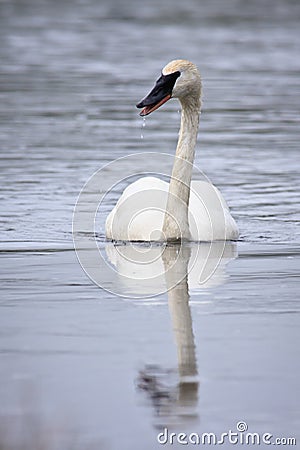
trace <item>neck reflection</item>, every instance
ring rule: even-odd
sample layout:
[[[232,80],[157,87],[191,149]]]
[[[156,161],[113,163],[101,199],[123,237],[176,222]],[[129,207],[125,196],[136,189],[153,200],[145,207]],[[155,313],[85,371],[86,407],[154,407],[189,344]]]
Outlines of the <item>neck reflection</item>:
[[[190,288],[206,289],[223,283],[226,277],[225,266],[228,261],[236,257],[236,245],[229,242],[216,242],[208,244],[193,244],[183,243],[175,245],[155,246],[141,253],[139,248],[125,245],[122,249],[118,248],[114,261],[115,266],[120,269],[120,281],[125,283],[127,289],[137,290],[139,294],[143,293],[144,296],[152,291],[152,281],[159,293],[163,287],[167,294],[169,311],[177,353],[177,370],[171,369],[156,365],[146,365],[140,370],[137,380],[138,388],[145,392],[150,400],[155,412],[155,426],[159,429],[166,427],[181,426],[198,420],[199,412],[198,404],[199,384],[195,343],[190,305]],[[151,277],[144,284],[142,279],[147,272],[145,268],[145,253],[149,259]],[[122,261],[116,261],[122,254]],[[108,254],[112,255],[111,247]],[[144,274],[140,279],[139,274]],[[140,273],[137,268],[141,267]],[[142,260],[143,264],[138,264]]]

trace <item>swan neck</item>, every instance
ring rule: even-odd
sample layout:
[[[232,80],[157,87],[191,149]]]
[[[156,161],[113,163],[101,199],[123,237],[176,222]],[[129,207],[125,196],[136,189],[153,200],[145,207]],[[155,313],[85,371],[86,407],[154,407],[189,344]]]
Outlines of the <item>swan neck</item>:
[[[201,105],[199,97],[186,99],[180,99],[182,108],[181,117],[181,123],[178,142],[172,172],[169,189],[166,212],[164,221],[163,232],[167,240],[176,240],[189,239],[190,235],[188,221],[188,212],[190,193],[190,187],[192,175],[196,143],[198,131]]]
[[[177,142],[176,155],[177,157],[182,158],[188,161],[193,165],[194,159],[194,154],[198,131],[200,114],[200,98],[197,102],[194,98],[194,101],[187,101],[184,99],[180,100],[182,108],[181,115],[181,122],[178,143]]]

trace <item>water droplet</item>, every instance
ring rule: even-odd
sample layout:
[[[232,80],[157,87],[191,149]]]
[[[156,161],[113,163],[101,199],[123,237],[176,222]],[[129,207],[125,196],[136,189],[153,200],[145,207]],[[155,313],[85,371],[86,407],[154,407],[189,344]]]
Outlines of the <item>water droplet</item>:
[[[142,126],[141,139],[145,138],[144,137],[143,132],[143,128],[145,128],[146,124],[146,119],[144,116],[143,119]]]

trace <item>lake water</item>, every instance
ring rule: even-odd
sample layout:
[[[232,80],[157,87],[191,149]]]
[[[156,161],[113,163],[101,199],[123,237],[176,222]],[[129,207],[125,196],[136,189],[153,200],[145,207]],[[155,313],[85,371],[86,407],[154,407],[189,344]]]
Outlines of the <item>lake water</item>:
[[[22,0],[0,2],[0,83],[1,197],[0,410],[0,442],[13,439],[13,448],[139,450],[165,447],[157,442],[157,434],[167,427],[170,432],[223,433],[237,429],[237,422],[246,422],[249,432],[269,433],[276,437],[300,437],[299,358],[299,180],[300,6],[296,0],[157,1],[117,0],[59,2]],[[87,259],[100,287],[89,279],[79,263],[73,247],[72,220],[74,205],[85,182],[101,168],[100,194],[110,179],[123,179],[129,171],[146,171],[155,160],[148,152],[174,154],[180,118],[178,104],[174,99],[143,122],[134,106],[149,90],[169,59],[188,58],[199,66],[203,80],[203,106],[195,163],[224,194],[241,231],[240,241],[225,247],[189,244],[180,249],[140,246],[116,246],[105,242],[103,222],[122,190],[120,185],[105,199],[98,220],[96,240],[84,229],[85,243],[96,242],[101,258],[101,267],[93,249],[87,248]],[[131,264],[146,254],[154,259],[159,278],[151,278],[141,264]],[[128,155],[136,155],[123,164],[105,165]],[[204,266],[203,279],[199,284],[199,274]],[[169,448],[183,448],[178,443]]]

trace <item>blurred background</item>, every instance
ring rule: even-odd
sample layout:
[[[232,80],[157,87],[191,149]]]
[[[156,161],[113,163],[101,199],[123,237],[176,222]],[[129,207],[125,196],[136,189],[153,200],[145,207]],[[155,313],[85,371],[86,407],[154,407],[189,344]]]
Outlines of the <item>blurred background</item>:
[[[299,307],[297,303],[299,264],[299,182],[300,4],[298,0],[166,0],[162,1],[116,0],[38,0],[0,0],[0,201],[1,256],[0,351],[0,417],[3,439],[9,440],[6,434],[21,436],[22,444],[15,442],[15,448],[35,448],[30,441],[36,430],[45,428],[46,443],[36,448],[86,448],[94,442],[98,449],[154,449],[156,444],[156,430],[164,421],[154,420],[158,407],[137,389],[136,383],[153,396],[144,379],[155,376],[155,386],[160,385],[162,374],[170,382],[177,364],[166,295],[158,296],[152,303],[125,301],[99,289],[88,280],[77,262],[72,243],[72,213],[79,192],[86,180],[105,163],[132,153],[153,151],[174,153],[180,119],[178,102],[170,102],[143,122],[134,105],[148,92],[168,61],[179,58],[189,59],[199,67],[203,80],[203,105],[196,158],[196,163],[223,193],[240,228],[239,257],[230,262],[224,280],[212,288],[190,293],[200,384],[199,398],[196,402],[197,418],[192,431],[226,431],[241,419],[251,423],[251,430],[295,436],[299,429],[299,399],[296,394],[299,366],[296,356]],[[104,229],[99,227],[99,245],[104,245]],[[107,213],[117,198],[117,194],[107,206]]]

